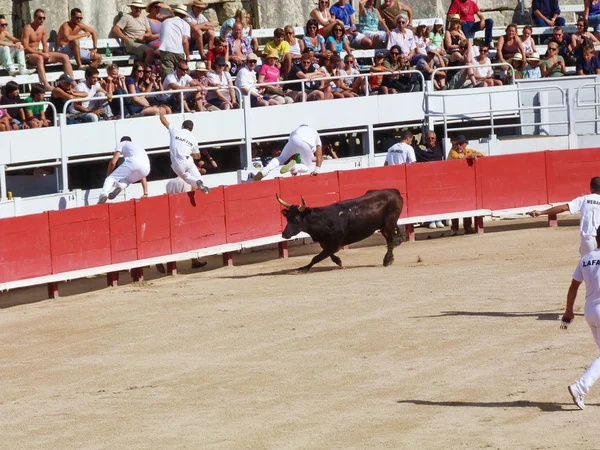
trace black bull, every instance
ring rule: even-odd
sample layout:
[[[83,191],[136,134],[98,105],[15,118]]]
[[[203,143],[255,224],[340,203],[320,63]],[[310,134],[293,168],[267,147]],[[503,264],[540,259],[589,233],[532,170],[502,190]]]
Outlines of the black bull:
[[[277,196],[278,201],[287,209],[281,210],[287,221],[287,225],[282,234],[283,238],[288,239],[301,232],[309,234],[313,241],[319,243],[323,250],[313,258],[309,264],[299,269],[304,272],[308,272],[313,265],[329,257],[333,262],[342,268],[342,260],[335,255],[343,246],[358,242],[372,235],[376,230],[380,230],[387,243],[387,250],[383,262],[384,267],[392,264],[394,259],[393,252],[395,235],[399,245],[403,239],[396,225],[403,206],[403,199],[399,191],[395,189],[385,189],[383,190],[371,190],[361,197],[336,203],[323,207],[312,208],[307,207],[303,197],[301,206],[292,205],[282,200]]]

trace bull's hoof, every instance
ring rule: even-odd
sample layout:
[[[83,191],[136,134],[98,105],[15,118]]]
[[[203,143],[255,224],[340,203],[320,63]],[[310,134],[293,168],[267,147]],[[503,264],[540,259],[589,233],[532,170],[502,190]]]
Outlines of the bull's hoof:
[[[299,274],[300,273],[303,273],[304,274],[309,272],[310,268],[311,267],[305,266],[298,269]]]
[[[383,265],[385,267],[386,267],[393,264],[394,260],[392,257],[390,260],[385,260],[384,258]]]

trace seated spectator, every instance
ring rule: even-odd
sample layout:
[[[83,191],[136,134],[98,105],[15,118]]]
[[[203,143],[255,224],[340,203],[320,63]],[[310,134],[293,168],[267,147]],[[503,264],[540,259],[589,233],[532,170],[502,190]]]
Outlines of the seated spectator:
[[[136,59],[144,60],[147,64],[152,64],[155,56],[155,49],[148,44],[154,40],[148,19],[141,11],[147,6],[140,0],[134,0],[128,5],[131,9],[131,12],[123,15],[119,21],[112,27],[112,33],[118,38],[122,40],[125,50],[127,54],[134,55]]]
[[[585,46],[583,49],[581,58],[578,62],[576,67],[577,75],[600,75],[600,59],[594,53],[594,47],[590,46]]]
[[[248,54],[252,52],[252,47],[250,39],[246,37],[243,37],[243,26],[241,22],[235,22],[232,29],[232,36],[226,38],[228,49],[229,58],[228,60],[231,64],[230,73],[234,76],[237,72],[237,68],[245,63],[246,57]],[[214,69],[211,64],[211,68]]]
[[[436,135],[434,131],[428,131],[425,135],[424,141],[424,145],[418,147],[413,150],[415,150],[416,162],[424,162],[439,161],[444,160],[444,151],[441,145],[437,140]],[[444,228],[443,223],[441,227],[438,225],[439,228]]]
[[[416,53],[423,55],[426,55],[427,51],[425,50],[431,45],[431,41],[429,37],[429,33],[427,25],[422,24],[417,26],[414,35],[416,46]]]
[[[538,79],[542,77],[540,66],[540,58],[537,53],[533,53],[527,57],[527,64],[524,70],[526,79]]]
[[[387,47],[388,51],[390,51],[392,47],[396,46],[400,48],[402,56],[406,58],[410,63],[410,65],[416,65],[419,59],[423,58],[426,56],[416,53],[416,42],[412,31],[406,27],[408,21],[406,17],[400,14],[397,19],[397,27],[393,29],[389,36]]]
[[[192,71],[190,75],[195,82],[197,82],[198,86],[204,88],[200,90],[200,97],[196,96],[196,108],[200,111],[219,111],[220,109],[211,104],[207,100],[207,93],[206,88],[210,87],[210,81],[207,76],[210,71],[204,61],[196,61],[194,71]],[[218,35],[216,39],[221,37]]]
[[[100,80],[100,85],[110,96],[127,94],[127,88],[125,82],[125,76],[120,74],[118,66],[113,64],[107,67],[107,77]],[[121,110],[121,101],[117,98],[113,98],[110,103],[112,112],[118,116],[122,116],[124,114]]]
[[[146,7],[147,17],[150,27],[150,41],[147,43],[157,51],[160,46],[160,31],[162,24],[162,22],[168,18],[173,17],[172,7],[167,4],[160,1],[151,1]],[[167,9],[171,14],[167,15],[159,14],[163,8]]]
[[[528,58],[532,53],[537,52],[535,43],[532,37],[532,28],[530,25],[526,25],[523,29],[521,40],[522,45],[525,52],[525,56]]]
[[[217,57],[215,61],[215,69],[206,76],[210,82],[211,87],[219,87],[219,90],[209,90],[207,93],[207,99],[209,103],[223,110],[226,110],[238,108],[239,106],[230,73],[225,70],[227,63],[223,57]]]
[[[565,35],[564,31],[561,26],[555,26],[553,30],[553,34],[550,38],[545,41],[545,44],[556,43],[558,47],[558,55],[564,59],[566,65],[571,66],[576,64],[576,59],[570,47],[570,40]]]
[[[312,57],[307,53],[303,53],[301,60],[301,64],[297,66],[293,66],[289,75],[288,80],[298,80],[304,82],[304,88],[305,98],[303,98],[302,87],[300,83],[288,84],[290,91],[288,95],[296,102],[321,100],[334,98],[329,85],[326,86],[323,80],[318,81],[312,80],[316,78],[322,78],[326,76],[325,72],[320,69],[316,69],[313,64]]]
[[[384,85],[397,92],[416,92],[420,90],[419,78],[416,73],[401,74],[402,71],[410,69],[410,64],[408,59],[401,55],[401,49],[397,44],[391,47],[388,55],[388,59],[383,63],[387,72],[395,72],[395,75],[386,75],[383,81]]]
[[[304,49],[304,44],[303,40],[300,40],[295,37],[295,33],[294,28],[290,25],[286,25],[284,28],[285,40],[289,46],[292,64],[299,64],[302,52]]]
[[[315,20],[318,25],[318,34],[324,37],[328,37],[332,33],[332,29],[335,24],[344,25],[342,21],[336,18],[328,9],[330,4],[329,0],[319,0],[316,8],[311,11],[310,15],[311,19]]]
[[[75,59],[77,68],[81,68],[84,64],[88,64],[93,67],[98,67],[102,61],[102,57],[98,52],[97,45],[97,34],[96,30],[82,22],[83,18],[82,11],[78,8],[73,8],[70,13],[70,20],[62,24],[58,31],[57,40],[57,51]],[[79,39],[91,37],[93,45],[91,50],[81,48]]]
[[[431,46],[440,54],[442,55],[446,54],[444,43],[445,32],[444,31],[444,25],[442,19],[436,18],[434,21],[434,25],[432,30],[429,34],[429,38],[431,42]],[[457,21],[458,25],[461,22]]]
[[[476,87],[485,85],[485,82],[477,81],[472,67],[469,67],[446,72],[447,84],[448,89],[458,89]],[[473,63],[472,56],[471,44],[469,40],[464,40],[459,43],[459,51],[451,53],[449,60],[448,67],[470,65]]]
[[[453,0],[448,11],[448,15],[458,14],[461,21],[462,29],[468,39],[472,39],[477,31],[485,30],[485,42],[489,47],[492,42],[492,34],[494,22],[491,18],[486,19],[480,11],[478,5],[472,0]],[[476,15],[479,21],[475,21],[475,17]]]
[[[526,58],[526,54],[520,38],[517,33],[517,24],[511,24],[506,27],[506,34],[498,39],[497,50],[497,55],[498,61],[504,63],[515,57],[516,53],[521,53],[523,62]]]
[[[340,54],[344,51],[351,54],[352,50],[350,47],[348,38],[344,33],[344,29],[339,25],[335,25],[332,30],[332,35],[327,38],[326,42],[327,48],[325,49],[333,53]]]
[[[514,84],[514,80],[523,79],[525,78],[525,71],[524,71],[526,63],[521,53],[517,53],[514,57],[508,60],[512,67],[512,71],[508,71],[506,80],[506,84]]]
[[[372,48],[373,44],[372,40],[367,37],[363,34],[357,31],[357,28],[354,22],[354,15],[355,11],[351,4],[346,2],[348,0],[340,0],[332,6],[331,5],[330,11],[333,16],[342,22],[351,45],[358,47],[359,46],[366,48]]]
[[[412,146],[413,134],[409,131],[405,131],[401,134],[400,141],[388,149],[386,158],[383,166],[393,165],[410,164],[416,162],[415,152]]]
[[[260,67],[257,78],[258,83],[277,83],[280,79],[280,71],[276,64],[279,56],[277,50],[273,50],[268,54],[266,56],[266,62]],[[290,97],[285,95],[284,91],[278,83],[273,85],[265,86],[263,92],[270,97],[270,99],[278,102],[278,104],[288,104],[293,103],[293,99]]]
[[[542,61],[541,65],[542,77],[560,77],[565,75],[566,71],[566,66],[565,61],[562,56],[558,54],[559,47],[554,41],[548,45],[547,50],[547,54],[546,58]]]
[[[18,129],[18,125],[12,125],[10,116],[8,115],[6,109],[2,108],[0,108],[0,132],[9,131]]]
[[[485,85],[490,87],[495,86],[499,86],[503,85],[502,81],[494,78],[494,71],[492,67],[487,65],[491,64],[490,58],[488,57],[489,53],[489,47],[485,45],[481,45],[479,49],[479,53],[475,60],[474,74],[475,78],[478,82],[482,82],[486,84]]]
[[[220,36],[216,36],[214,40],[214,47],[213,47],[207,51],[206,62],[208,70],[212,70],[212,66],[216,57],[220,56],[224,57],[228,62],[229,58],[229,50],[227,45],[225,39]]]
[[[22,104],[23,102],[19,95],[19,85],[14,81],[8,81],[3,89],[2,95],[0,98],[0,106],[17,105]],[[5,113],[8,117],[11,125],[15,129],[30,129],[29,125],[26,122],[25,112],[23,108],[5,108]]]
[[[403,3],[398,0],[383,0],[380,7],[378,9],[381,16],[385,23],[388,30],[392,30],[396,27],[397,17],[401,14],[405,15],[408,19],[408,26],[412,27],[413,12],[411,8],[407,5]]]
[[[167,76],[175,71],[175,67],[181,59],[190,60],[190,44],[191,30],[190,26],[185,20],[188,16],[185,5],[178,5],[173,8],[174,17],[168,18],[161,24],[159,53],[161,65],[160,74],[164,80]]]
[[[37,128],[50,126],[49,122],[46,118],[44,105],[38,105],[34,106],[25,106],[25,117],[27,125],[31,128]],[[24,103],[39,103],[44,101],[44,88],[38,85],[34,85],[31,89],[30,96],[25,99]]]
[[[431,80],[433,73],[436,68],[442,68],[446,66],[444,58],[432,47],[428,46],[426,50],[426,58],[419,60],[416,66],[416,70],[419,70],[424,76],[425,80]],[[445,89],[446,83],[446,74],[442,71],[437,71],[434,77],[433,82],[434,87],[436,90]]]
[[[108,94],[101,86],[99,82],[99,70],[93,67],[88,67],[85,71],[85,79],[75,86],[75,90],[86,94],[85,98],[92,99],[99,96],[103,97],[102,100],[89,100],[85,102],[76,102],[71,104],[70,113],[74,115],[80,122],[97,122],[100,120],[105,120],[113,116],[112,111],[109,104],[112,100],[112,95]]]
[[[73,115],[68,113],[68,111],[65,111],[65,105],[67,101],[87,97],[87,92],[83,92],[77,91],[72,88],[73,80],[68,74],[62,74],[57,81],[57,86],[52,90],[49,101],[54,105],[58,114],[61,114],[67,112],[66,122],[68,124],[75,124],[80,122],[76,120]],[[51,107],[46,112],[46,116],[50,123],[54,123],[54,111]]]
[[[335,150],[334,149],[333,143],[326,137],[322,137],[321,139],[322,143],[322,148],[323,158],[329,160],[333,159],[337,159],[339,158]]]
[[[554,26],[565,26],[565,19],[559,16],[561,13],[558,0],[532,0],[531,8],[532,14],[532,19],[534,24],[539,27]]]
[[[269,54],[273,49],[277,51],[279,55],[280,70],[283,77],[286,78],[292,65],[292,60],[289,43],[284,40],[285,34],[283,28],[278,28],[274,30],[274,40],[267,43],[264,48],[264,55]]]
[[[208,49],[213,48],[213,43],[215,36],[214,27],[212,23],[211,24],[202,12],[208,7],[208,3],[199,0],[195,0],[190,4],[192,12],[189,16],[185,18],[186,22],[191,26],[191,50],[197,49],[202,60],[206,58],[206,54],[204,50],[206,44]]]
[[[356,75],[360,75],[360,72],[356,65],[356,61],[353,55],[347,53],[344,58],[344,63],[339,72],[340,76],[344,76],[348,77],[341,80],[343,89],[350,91],[358,96],[359,93],[364,91],[363,87],[365,82],[365,79],[361,77],[357,77]]]
[[[312,50],[318,58],[325,50],[325,40],[323,36],[317,33],[318,27],[316,20],[311,19],[307,22],[305,30],[305,34],[302,39],[303,39],[304,47]]]
[[[225,39],[232,37],[233,26],[236,22],[240,22],[242,25],[242,37],[251,39],[252,49],[257,52],[258,46],[258,42],[256,38],[252,38],[252,23],[250,19],[250,13],[241,8],[236,10],[234,17],[227,19],[222,25],[220,31],[220,36]]]
[[[390,32],[378,9],[375,8],[374,4],[374,0],[360,0],[359,7],[359,18],[358,31],[364,35],[372,41],[372,47],[375,48],[381,43],[385,42]]]
[[[154,106],[150,105],[148,97],[143,96],[125,97],[125,106],[128,116],[148,116],[161,114],[169,114],[171,111],[168,106]],[[136,61],[133,66],[130,76],[125,79],[125,83],[128,94],[139,94],[146,91],[147,86],[143,85],[146,67],[142,61]]]
[[[260,93],[258,89],[254,86],[257,84],[257,78],[255,69],[258,59],[257,55],[252,53],[247,56],[246,63],[239,69],[235,82],[235,86],[240,90],[243,95],[249,95],[250,99],[251,107],[275,105],[279,105],[278,101]]]
[[[448,55],[459,50],[459,42],[467,39],[464,33],[463,33],[459,14],[453,14],[448,16],[449,26],[445,33],[444,38],[444,47]]]
[[[8,23],[4,15],[0,15],[0,66],[4,67],[12,77],[17,74],[24,75],[34,72],[26,69],[25,53],[24,48],[20,41],[7,31]]]
[[[49,52],[46,29],[44,25],[46,18],[45,12],[41,9],[34,10],[34,21],[30,24],[25,25],[22,36],[22,43],[25,50],[26,58],[28,63],[36,67],[38,76],[46,91],[54,89],[48,82],[45,69],[45,64],[56,63],[61,63],[63,66],[63,71],[73,79],[73,70],[68,56],[64,54],[56,52]],[[40,51],[40,44],[42,48]]]
[[[584,4],[583,19],[588,21],[589,25],[593,27],[596,37],[600,37],[600,2],[597,0],[584,0]]]
[[[582,56],[583,47],[588,46],[594,47],[596,45],[600,44],[600,42],[593,33],[588,31],[588,22],[581,18],[577,22],[577,31],[571,35],[570,49],[577,60],[580,61]]]
[[[166,91],[170,90],[174,91],[186,89],[196,88],[196,92],[191,92],[183,93],[184,99],[183,104],[184,112],[192,112],[196,110],[200,110],[198,107],[198,103],[202,104],[201,92],[202,90],[199,82],[196,81],[188,74],[189,68],[188,62],[184,59],[180,59],[177,63],[174,71],[163,80],[163,90]],[[173,110],[177,112],[181,112],[181,102],[182,104],[181,94],[173,94],[170,100],[170,104]]]
[[[343,76],[341,72],[343,65],[342,61],[339,55],[335,54],[328,58],[326,63],[321,69],[326,73],[326,77],[338,77]],[[348,98],[357,97],[358,95],[353,92],[351,88],[346,87],[342,79],[338,78],[329,82],[334,98]]]
[[[395,90],[384,85],[384,75],[373,75],[369,77],[369,88],[372,93],[376,93],[380,95],[385,95],[389,93],[394,94]],[[384,65],[385,55],[383,52],[377,52],[374,58],[374,64],[371,66],[370,71],[371,74],[375,74],[388,71]]]

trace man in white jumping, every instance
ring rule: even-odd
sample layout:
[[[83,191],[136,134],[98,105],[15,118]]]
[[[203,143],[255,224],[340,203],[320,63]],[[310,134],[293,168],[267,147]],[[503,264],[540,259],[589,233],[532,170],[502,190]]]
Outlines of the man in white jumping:
[[[107,171],[107,177],[104,183],[100,196],[98,204],[103,204],[109,199],[113,199],[124,189],[131,184],[141,180],[143,189],[144,197],[148,196],[147,182],[146,178],[150,171],[150,164],[149,159],[144,148],[132,142],[130,136],[124,136],[115,150],[112,158],[109,163]],[[121,155],[124,157],[124,161],[119,167],[115,169],[117,163]]]
[[[600,245],[600,227],[596,233],[596,247],[581,258],[574,272],[572,281],[568,291],[565,313],[563,314],[561,328],[566,330],[574,318],[573,308],[580,284],[584,281],[586,288],[586,301],[584,309],[585,318],[592,332],[596,344],[600,347],[600,249],[596,248]],[[594,383],[600,376],[600,357],[597,357],[589,366],[579,380],[572,384],[568,388],[574,402],[580,409],[584,409],[584,397],[589,391]]]
[[[184,181],[191,186],[196,187],[204,193],[208,194],[210,190],[203,182],[200,173],[193,160],[194,159],[200,159],[200,153],[197,142],[192,132],[194,124],[191,120],[185,120],[182,124],[182,129],[177,129],[168,122],[165,116],[161,112],[160,117],[161,123],[169,130],[170,136],[170,150],[171,166],[174,172]]]
[[[593,177],[590,182],[590,188],[591,194],[581,196],[565,204],[552,207],[542,211],[535,210],[527,213],[533,217],[537,217],[541,215],[554,215],[568,211],[573,214],[581,210],[580,227],[581,242],[580,247],[580,255],[582,256],[596,248],[596,236],[597,230],[600,225],[600,177]]]
[[[258,181],[264,178],[269,172],[278,167],[282,166],[279,173],[284,174],[289,171],[292,175],[296,175],[309,172],[313,162],[313,154],[316,159],[316,165],[311,173],[313,176],[318,174],[321,170],[321,166],[323,161],[322,144],[318,132],[314,129],[307,125],[303,124],[290,133],[290,138],[279,156],[274,158],[259,172],[254,177],[254,181]],[[295,156],[299,153],[301,162],[297,163],[295,159],[290,160],[286,165],[286,161]]]
[[[400,137],[400,141],[388,149],[384,166],[392,165],[409,164],[416,162],[416,157],[415,152],[412,146],[413,134],[409,131],[404,131]]]

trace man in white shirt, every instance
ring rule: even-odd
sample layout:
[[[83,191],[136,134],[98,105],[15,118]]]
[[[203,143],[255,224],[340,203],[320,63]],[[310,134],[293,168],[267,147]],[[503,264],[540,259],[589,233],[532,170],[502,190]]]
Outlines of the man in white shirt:
[[[582,281],[585,281],[586,291],[586,301],[584,309],[585,318],[592,332],[596,344],[600,347],[600,249],[596,248],[600,245],[600,229],[596,229],[596,247],[581,258],[574,272],[572,281],[568,291],[565,312],[562,317],[561,329],[567,329],[574,318],[573,308],[576,298],[578,289]],[[600,357],[597,357],[588,367],[579,380],[572,384],[568,388],[574,402],[580,409],[584,409],[584,396],[588,394],[592,386],[600,376]]]
[[[144,148],[131,142],[130,136],[124,136],[117,147],[114,151],[113,157],[109,163],[107,171],[107,177],[104,183],[100,196],[98,204],[104,203],[109,199],[114,199],[124,189],[131,184],[141,180],[143,191],[143,196],[147,198],[148,192],[146,178],[150,171],[150,164],[149,159]],[[115,169],[117,163],[121,155],[124,157],[124,161],[119,167]]]
[[[404,131],[401,136],[400,142],[389,148],[384,165],[385,166],[391,165],[410,164],[416,162],[416,156],[412,146],[413,134],[409,131]]]
[[[164,91],[196,88],[197,92],[196,93],[188,92],[184,94],[185,101],[183,102],[184,112],[190,112],[201,109],[196,107],[199,101],[202,101],[202,87],[199,82],[195,80],[188,74],[189,70],[189,66],[187,61],[182,59],[176,64],[175,71],[168,75],[163,82],[163,89]],[[180,94],[172,94],[170,97],[170,104],[174,112],[181,112],[181,101]]]
[[[192,12],[185,20],[190,24],[191,30],[191,36],[202,59],[207,59],[204,50],[204,44],[206,40],[208,50],[214,46],[214,27],[203,14],[204,9],[208,7],[208,3],[199,0],[195,0],[190,4]]]
[[[260,171],[253,177],[254,181],[258,181],[264,178],[269,172],[278,167],[282,166],[279,173],[284,174],[289,172],[293,175],[296,175],[309,172],[313,162],[313,157],[316,158],[316,165],[311,173],[312,177],[320,173],[323,160],[322,143],[319,135],[317,131],[306,124],[302,124],[291,133],[289,140],[279,156],[275,157]],[[296,153],[300,155],[300,163],[296,162],[295,157]]]
[[[580,226],[580,234],[581,238],[580,249],[580,255],[582,256],[596,248],[596,236],[597,230],[600,225],[600,177],[593,177],[590,182],[590,188],[591,194],[581,196],[566,204],[560,205],[541,211],[535,210],[527,213],[533,217],[537,217],[541,215],[554,215],[569,211],[572,214],[581,211]]]
[[[112,95],[103,89],[99,82],[99,72],[97,68],[89,66],[85,72],[85,80],[81,81],[74,89],[79,92],[85,92],[88,98],[98,97],[100,93],[106,97],[102,100],[79,102],[72,103],[68,113],[74,114],[81,122],[97,122],[102,118],[110,117],[113,115],[109,103],[112,99]]]
[[[168,122],[165,116],[161,112],[160,117],[161,123],[169,130],[170,136],[170,150],[171,166],[173,170],[183,181],[207,194],[211,191],[202,181],[200,172],[194,163],[193,159],[200,159],[200,154],[197,142],[192,133],[194,123],[190,120],[185,120],[182,125],[182,129],[177,129]]]
[[[257,83],[257,77],[255,69],[258,59],[257,55],[251,52],[247,57],[244,65],[238,70],[235,82],[235,86],[238,87],[244,96],[250,94],[251,107],[261,106],[276,105],[280,104],[277,101],[261,94],[256,87],[249,88]]]
[[[191,34],[190,25],[184,20],[188,15],[185,5],[178,5],[172,8],[174,16],[163,21],[161,25],[159,50],[161,65],[161,75],[164,80],[173,71],[179,60],[190,61],[189,41]]]
[[[401,53],[412,65],[416,65],[419,59],[425,58],[424,54],[416,53],[416,43],[413,32],[406,27],[408,20],[403,14],[399,14],[396,19],[397,27],[391,31],[386,48],[389,51],[394,45],[398,45],[401,49]]]

